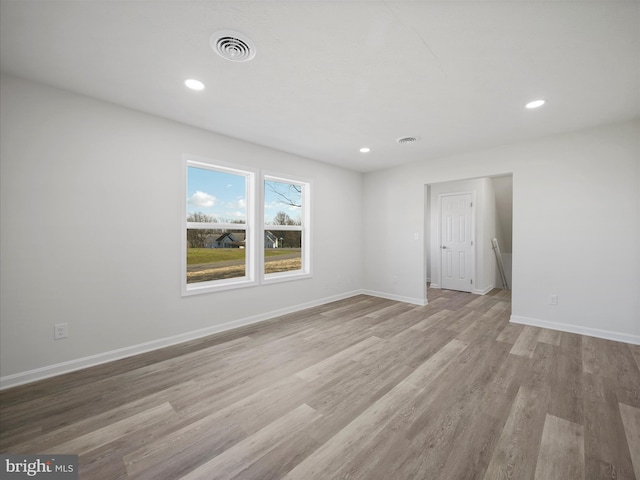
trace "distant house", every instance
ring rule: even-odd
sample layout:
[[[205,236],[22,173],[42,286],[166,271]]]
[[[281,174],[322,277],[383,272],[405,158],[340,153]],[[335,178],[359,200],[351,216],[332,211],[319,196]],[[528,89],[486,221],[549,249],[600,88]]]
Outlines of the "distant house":
[[[276,236],[271,232],[267,231],[265,231],[264,246],[265,250],[267,248],[278,248],[278,240]]]
[[[245,244],[245,233],[230,232],[226,232],[221,234],[213,234],[207,235],[205,242],[205,248],[244,248]]]
[[[210,234],[206,236],[204,246],[206,248],[244,248],[246,245],[246,233],[230,232],[226,232],[224,233],[220,233]],[[264,248],[278,248],[278,239],[276,235],[269,231],[265,231],[264,242]]]

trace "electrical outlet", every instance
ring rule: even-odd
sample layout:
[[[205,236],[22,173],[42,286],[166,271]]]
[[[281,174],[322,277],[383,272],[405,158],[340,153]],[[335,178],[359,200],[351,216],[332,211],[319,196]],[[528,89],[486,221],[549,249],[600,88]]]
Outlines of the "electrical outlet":
[[[549,305],[558,305],[558,295],[554,294],[550,294],[552,295],[549,295]]]
[[[55,324],[54,327],[54,340],[58,340],[63,339],[68,337],[68,324],[66,323],[61,323],[59,324]]]

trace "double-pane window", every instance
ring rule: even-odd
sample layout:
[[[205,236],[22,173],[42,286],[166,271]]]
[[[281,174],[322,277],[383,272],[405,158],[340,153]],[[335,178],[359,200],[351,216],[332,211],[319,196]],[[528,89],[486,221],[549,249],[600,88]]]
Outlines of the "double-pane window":
[[[277,176],[263,175],[257,183],[258,171],[199,159],[185,157],[185,193],[183,257],[183,295],[192,294],[294,279],[310,275],[309,183]],[[257,219],[261,216],[264,221],[259,225]]]

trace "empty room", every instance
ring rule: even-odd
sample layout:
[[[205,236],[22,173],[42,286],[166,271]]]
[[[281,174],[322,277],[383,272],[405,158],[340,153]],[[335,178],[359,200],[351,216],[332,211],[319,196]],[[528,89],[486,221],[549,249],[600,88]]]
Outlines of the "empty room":
[[[0,474],[1,478],[132,479],[254,479],[479,480],[640,479],[640,3],[636,1],[278,1],[0,0]]]

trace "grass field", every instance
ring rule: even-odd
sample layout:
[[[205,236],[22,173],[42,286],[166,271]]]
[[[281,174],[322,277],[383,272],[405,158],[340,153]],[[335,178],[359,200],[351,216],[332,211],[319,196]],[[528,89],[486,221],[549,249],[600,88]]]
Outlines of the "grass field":
[[[195,283],[216,280],[241,277],[245,275],[245,265],[234,265],[232,266],[206,268],[202,270],[187,272],[187,283]],[[291,259],[287,259],[272,261],[265,264],[265,274],[289,271],[300,270],[302,267],[300,258],[295,258]]]
[[[237,260],[243,261],[245,258],[245,249],[235,248],[189,248],[187,254],[187,265],[195,265]],[[265,257],[270,257],[294,253],[298,249],[265,249]]]
[[[245,249],[220,249],[190,248],[187,254],[187,283],[194,283],[240,277],[245,276]],[[301,249],[265,249],[266,260],[264,265],[266,274],[280,272],[299,270],[302,268]]]

